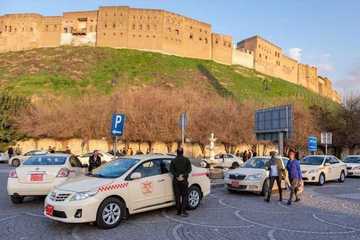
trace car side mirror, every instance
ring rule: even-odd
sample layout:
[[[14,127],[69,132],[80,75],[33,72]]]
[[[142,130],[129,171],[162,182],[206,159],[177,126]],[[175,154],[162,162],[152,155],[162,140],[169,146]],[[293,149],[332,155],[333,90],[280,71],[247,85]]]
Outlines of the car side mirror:
[[[135,172],[131,174],[130,178],[131,180],[140,179],[142,176],[143,175],[139,172]]]
[[[328,163],[325,163],[325,166],[330,166],[332,164]]]

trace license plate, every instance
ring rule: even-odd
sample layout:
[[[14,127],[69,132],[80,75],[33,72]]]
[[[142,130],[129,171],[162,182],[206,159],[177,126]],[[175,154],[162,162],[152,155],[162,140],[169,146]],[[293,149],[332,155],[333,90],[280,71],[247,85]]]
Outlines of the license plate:
[[[46,215],[52,216],[54,211],[54,206],[50,205],[46,205],[45,209]]]
[[[234,187],[239,187],[240,185],[239,181],[231,181],[231,186]]]
[[[43,176],[45,175],[41,174],[31,174],[31,181],[38,182],[39,181],[43,181]]]

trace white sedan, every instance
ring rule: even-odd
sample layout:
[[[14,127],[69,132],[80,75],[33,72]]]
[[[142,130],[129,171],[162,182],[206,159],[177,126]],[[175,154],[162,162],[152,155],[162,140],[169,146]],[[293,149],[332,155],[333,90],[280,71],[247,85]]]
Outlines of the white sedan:
[[[334,156],[330,155],[311,155],[304,158],[301,162],[301,168],[303,180],[304,182],[317,183],[322,186],[326,181],[330,181],[337,180],[340,182],[344,182],[347,174],[346,164],[338,159]]]
[[[9,157],[7,153],[1,152],[0,153],[0,162],[8,162],[9,161]]]
[[[237,155],[231,154],[217,154],[215,157],[215,161],[211,161],[210,159],[203,159],[200,163],[201,167],[208,168],[211,166],[225,168],[235,168],[240,167],[243,163],[243,159],[240,157],[235,156]]]
[[[45,206],[44,213],[47,217],[60,222],[73,223],[96,222],[98,227],[107,229],[115,227],[129,214],[133,214],[167,207],[175,205],[172,178],[169,169],[173,157],[164,155],[138,155],[136,156],[124,157],[111,161],[95,170],[92,175],[86,176],[76,179],[58,187],[48,195],[45,201]],[[207,175],[208,171],[204,169],[193,166],[188,180],[189,186],[187,204],[189,209],[194,209],[198,207],[202,198],[206,196],[210,193],[210,181]]]
[[[245,191],[259,193],[263,195],[267,193],[270,184],[269,177],[269,171],[265,169],[268,161],[270,160],[270,156],[259,156],[257,157],[253,157],[247,161],[245,163],[242,167],[236,169],[230,170],[224,174],[224,179],[226,188],[231,192],[238,191]],[[280,157],[282,161],[284,170],[285,169],[289,158]],[[286,188],[285,181],[282,181],[282,187]],[[276,189],[276,184],[274,184],[274,189]]]
[[[40,150],[33,150],[28,152],[23,155],[16,155],[9,159],[8,164],[11,166],[16,167],[20,166],[21,163],[27,159],[32,156],[39,155],[43,155],[48,153],[48,152]]]
[[[347,168],[348,176],[360,176],[360,155],[348,155],[344,160],[344,161],[346,164]]]
[[[114,159],[115,157],[111,154],[106,152],[100,151],[99,150],[99,154],[102,162],[108,162]],[[88,152],[90,153],[83,154],[78,156],[78,157],[82,164],[88,164],[89,162],[89,157],[94,153],[92,152]]]
[[[24,197],[31,196],[47,195],[51,191],[57,186],[65,182],[70,178],[84,174],[86,170],[82,168],[81,162],[74,156],[63,154],[47,154],[43,155],[32,156],[23,162],[18,168],[11,170],[8,177],[7,190],[11,200],[15,205],[23,202]]]

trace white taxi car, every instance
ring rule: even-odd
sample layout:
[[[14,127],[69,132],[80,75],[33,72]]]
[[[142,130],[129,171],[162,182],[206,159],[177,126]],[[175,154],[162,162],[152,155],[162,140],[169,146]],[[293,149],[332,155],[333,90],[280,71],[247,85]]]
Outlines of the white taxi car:
[[[303,182],[318,183],[318,185],[323,185],[327,181],[337,180],[344,183],[347,172],[346,168],[346,164],[338,159],[334,156],[330,155],[312,155],[304,158],[301,162],[301,167]]]
[[[243,163],[243,159],[240,157],[235,156],[237,155],[231,154],[219,154],[215,155],[215,161],[210,161],[210,159],[203,159],[200,163],[201,167],[205,168],[209,168],[210,166],[211,165],[215,167],[228,168],[232,168],[230,167],[236,168],[242,165]]]
[[[72,177],[84,174],[86,170],[82,169],[82,165],[78,159],[74,156],[65,154],[47,154],[41,155],[32,156],[26,160],[17,168],[10,171],[8,176],[7,189],[8,194],[11,200],[15,205],[23,202],[24,197],[31,196],[43,195],[45,196],[57,186],[63,183]]]
[[[94,222],[101,228],[107,229],[115,227],[128,215],[175,205],[172,183],[172,177],[168,170],[171,162],[174,157],[163,155],[135,155],[137,156],[123,157],[112,161],[94,170],[93,174],[76,179],[69,182],[58,187],[48,195],[45,201],[44,212],[45,216],[58,221],[69,223],[75,223]],[[188,208],[193,209],[198,207],[202,198],[206,196],[210,193],[210,181],[207,175],[208,171],[204,169],[193,166],[192,171],[189,177]]]
[[[360,155],[348,155],[344,160],[345,164],[346,162],[348,176],[360,176]]]
[[[226,188],[231,192],[240,191],[245,191],[259,193],[264,196],[267,192],[270,184],[269,177],[269,171],[265,169],[267,163],[270,159],[270,156],[259,156],[257,157],[253,157],[247,161],[246,161],[244,165],[239,168],[231,170],[225,173],[224,178]],[[280,158],[282,161],[284,169],[285,169],[289,158],[281,157]],[[281,187],[286,188],[285,181],[282,181],[283,186]],[[276,184],[274,184],[274,189],[276,189]]]

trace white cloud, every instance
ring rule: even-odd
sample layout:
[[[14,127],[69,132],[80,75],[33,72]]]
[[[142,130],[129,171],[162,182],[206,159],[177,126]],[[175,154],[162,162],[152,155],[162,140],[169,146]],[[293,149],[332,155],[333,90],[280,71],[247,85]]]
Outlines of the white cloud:
[[[298,61],[301,61],[302,53],[303,50],[299,48],[290,48],[289,51],[289,56],[294,59]]]
[[[330,63],[320,63],[318,66],[319,71],[324,72],[333,72],[335,71],[335,67]]]

